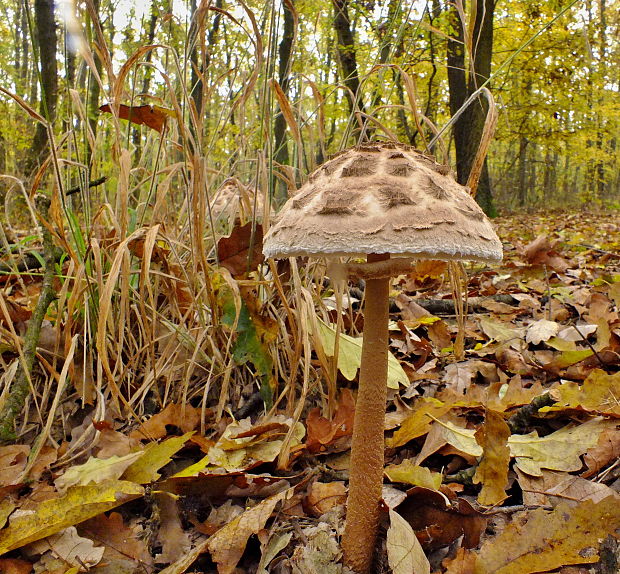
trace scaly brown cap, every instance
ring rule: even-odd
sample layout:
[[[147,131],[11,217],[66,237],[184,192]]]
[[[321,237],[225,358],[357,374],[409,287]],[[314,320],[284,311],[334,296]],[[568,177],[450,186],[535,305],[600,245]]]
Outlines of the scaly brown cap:
[[[488,219],[464,186],[455,182],[447,168],[409,146],[390,142],[366,144],[346,150],[324,164],[310,175],[308,182],[284,205],[265,238],[263,252],[266,257],[281,258],[296,256],[357,256],[386,253],[407,257],[456,260],[498,261],[502,259],[502,246]]]

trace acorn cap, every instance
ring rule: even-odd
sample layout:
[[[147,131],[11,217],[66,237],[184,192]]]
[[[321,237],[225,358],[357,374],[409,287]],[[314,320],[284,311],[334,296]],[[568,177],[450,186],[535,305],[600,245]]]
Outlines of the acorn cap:
[[[280,258],[299,256],[360,256],[375,253],[407,257],[452,260],[466,259],[490,262],[502,260],[502,246],[487,217],[468,192],[468,188],[456,183],[446,166],[406,145],[391,142],[366,144],[342,152],[318,168],[296,194],[286,202],[264,239],[263,250],[265,257]]]

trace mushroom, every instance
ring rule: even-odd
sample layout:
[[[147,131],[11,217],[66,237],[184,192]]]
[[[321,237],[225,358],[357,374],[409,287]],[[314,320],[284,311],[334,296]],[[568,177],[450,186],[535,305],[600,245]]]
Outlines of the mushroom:
[[[384,424],[387,382],[389,300],[390,276],[406,272],[417,259],[499,261],[502,257],[502,246],[488,219],[465,188],[454,181],[448,168],[409,146],[391,142],[364,144],[342,152],[317,169],[295,195],[286,202],[264,240],[263,254],[267,257],[321,256],[330,258],[367,256],[366,263],[327,267],[333,279],[356,275],[366,278],[363,343],[351,452],[350,479],[345,531],[342,542],[345,563],[355,571],[366,574],[371,566],[379,520],[384,464]]]

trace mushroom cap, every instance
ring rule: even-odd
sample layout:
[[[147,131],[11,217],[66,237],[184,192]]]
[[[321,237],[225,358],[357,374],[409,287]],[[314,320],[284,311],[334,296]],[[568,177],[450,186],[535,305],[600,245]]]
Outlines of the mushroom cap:
[[[263,250],[265,257],[280,258],[299,256],[348,256],[357,257],[373,253],[408,257],[453,260],[469,259],[489,262],[502,260],[502,246],[487,217],[468,192],[468,188],[457,183],[450,174],[450,169],[409,146],[393,142],[366,144],[351,148],[337,155],[312,173],[297,193],[285,203],[264,239]]]

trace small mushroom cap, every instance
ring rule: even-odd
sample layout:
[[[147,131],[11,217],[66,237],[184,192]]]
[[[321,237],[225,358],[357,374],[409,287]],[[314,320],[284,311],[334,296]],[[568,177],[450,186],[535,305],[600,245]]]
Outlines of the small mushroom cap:
[[[263,252],[266,257],[281,258],[296,256],[360,256],[372,253],[379,254],[387,253],[398,256],[451,260],[467,259],[491,262],[502,260],[502,246],[487,217],[468,192],[467,188],[457,183],[450,174],[450,170],[409,146],[390,142],[366,144],[344,151],[318,168],[296,194],[286,202],[264,240]]]

